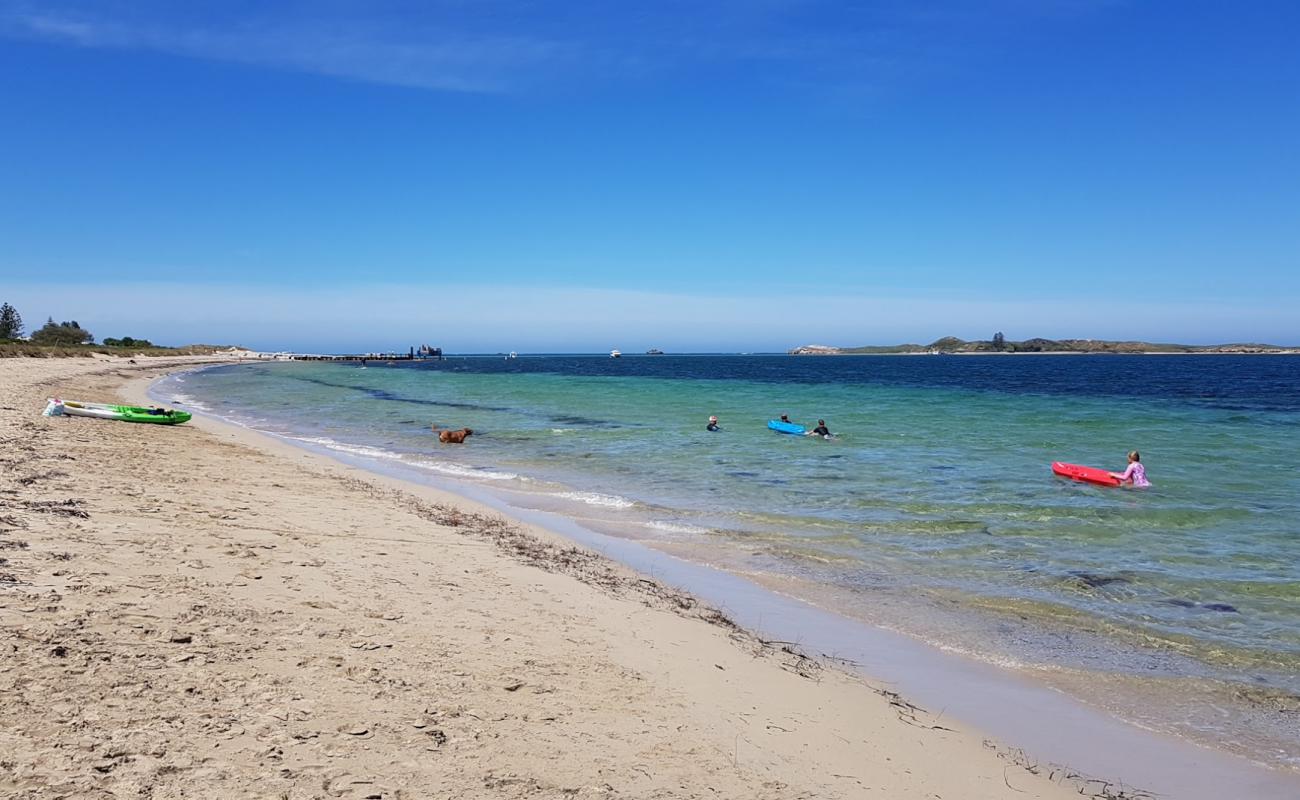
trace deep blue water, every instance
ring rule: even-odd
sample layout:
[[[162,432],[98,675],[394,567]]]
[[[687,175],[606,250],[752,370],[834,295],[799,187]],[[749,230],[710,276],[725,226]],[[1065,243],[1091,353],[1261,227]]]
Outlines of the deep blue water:
[[[495,374],[551,374],[598,377],[608,376],[808,384],[873,384],[883,386],[949,388],[1017,394],[1149,398],[1158,403],[1184,402],[1229,410],[1300,411],[1300,356],[1264,355],[857,356],[795,357],[772,355],[627,356],[619,359],[563,354],[506,358],[499,356],[450,356],[446,361],[396,362],[389,368]]]

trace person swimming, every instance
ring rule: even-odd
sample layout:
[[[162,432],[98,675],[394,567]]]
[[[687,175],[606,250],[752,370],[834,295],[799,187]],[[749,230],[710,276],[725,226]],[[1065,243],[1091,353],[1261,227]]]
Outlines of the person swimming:
[[[1145,468],[1140,459],[1140,453],[1136,450],[1128,452],[1128,465],[1124,472],[1120,473],[1113,472],[1108,473],[1122,483],[1130,483],[1135,487],[1147,487],[1151,485],[1145,474]]]
[[[804,435],[815,435],[830,438],[832,435],[827,426],[824,419],[819,419],[817,426]]]
[[[706,428],[707,431],[712,432],[717,432],[721,430],[718,424],[718,416],[710,416]]]

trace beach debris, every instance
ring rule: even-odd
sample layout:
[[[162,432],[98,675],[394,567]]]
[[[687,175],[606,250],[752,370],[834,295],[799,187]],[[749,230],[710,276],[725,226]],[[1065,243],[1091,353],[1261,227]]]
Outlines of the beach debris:
[[[255,754],[259,757],[274,761],[282,760],[283,756],[283,749],[277,745],[272,745]]]
[[[1047,775],[1048,781],[1055,784],[1069,783],[1076,787],[1079,795],[1092,800],[1155,800],[1159,796],[1149,791],[1115,784],[1110,781],[1092,778],[1067,767],[1056,765],[1050,765]],[[1003,772],[1004,782],[1010,788],[1019,792],[1025,791],[1012,786],[1007,778],[1007,770],[1013,767],[1017,767],[1032,775],[1040,775],[1043,770],[1039,763],[1031,759],[1019,748],[1011,748],[1003,746],[986,738],[982,743],[985,748],[996,752],[998,758],[1010,762]]]
[[[37,501],[33,500],[21,501],[20,505],[29,510],[39,513],[44,513],[77,518],[89,518],[89,513],[82,509],[82,501],[70,498],[62,501]]]
[[[795,643],[778,640],[767,640],[760,637],[758,641],[762,648],[777,651],[789,657],[782,660],[782,668],[808,679],[819,680],[823,667],[819,661],[801,652]]]
[[[57,470],[51,470],[41,473],[36,473],[18,478],[16,482],[20,485],[25,486],[30,486],[41,481],[57,478],[68,477],[68,473]]]
[[[441,729],[431,728],[423,731],[425,734],[430,737],[435,747],[440,747],[446,744],[448,740],[447,735]]]
[[[917,716],[923,714],[928,716],[930,712],[906,700],[897,692],[867,683],[865,685],[873,692],[885,698],[890,706],[894,708],[899,719],[905,723],[915,727],[926,729],[954,732],[953,729],[936,724],[928,724]],[[986,739],[986,747],[989,744]]]
[[[342,797],[346,795],[365,799],[374,798],[384,798],[386,791],[376,787],[376,781],[372,779],[362,778],[350,773],[343,773],[327,779],[322,782],[322,787],[329,796],[336,797]],[[361,792],[361,794],[353,794],[353,792]]]
[[[518,681],[510,684],[504,687],[505,691],[510,692],[516,692],[526,684],[522,681]]]

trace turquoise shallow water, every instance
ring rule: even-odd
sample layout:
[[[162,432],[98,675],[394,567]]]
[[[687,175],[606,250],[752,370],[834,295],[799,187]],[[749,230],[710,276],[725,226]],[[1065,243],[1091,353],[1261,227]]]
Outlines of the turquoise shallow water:
[[[650,541],[675,553],[807,590],[816,600],[993,660],[1032,666],[1062,666],[1136,676],[1238,682],[1284,695],[1300,692],[1300,476],[1300,397],[1295,388],[1300,359],[999,357],[795,359],[786,357],[597,359],[457,359],[430,365],[253,364],[186,374],[160,386],[157,394],[325,449],[417,467],[442,480],[474,482],[525,506],[561,511],[602,532]],[[1057,459],[1121,470],[1126,450],[1140,448],[1154,487],[1148,490],[1106,490],[1053,478],[1048,464]],[[773,434],[764,423],[783,412],[810,424],[822,416],[839,435],[832,441]],[[430,424],[476,429],[467,447],[439,446]],[[723,432],[704,431],[707,415],[720,415]],[[1166,396],[1124,387],[1166,387]]]

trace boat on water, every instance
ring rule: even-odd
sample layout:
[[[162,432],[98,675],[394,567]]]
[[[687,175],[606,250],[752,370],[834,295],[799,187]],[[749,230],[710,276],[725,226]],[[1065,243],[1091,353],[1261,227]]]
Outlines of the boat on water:
[[[615,349],[610,352],[610,358],[621,358],[622,354],[619,350]]]
[[[510,359],[514,359],[518,358],[518,356],[517,352],[513,351],[512,351],[508,354],[507,358]]]
[[[171,425],[181,424],[188,421],[193,417],[190,413],[178,410],[154,407],[150,408],[72,401],[50,400],[45,413],[48,416],[69,415],[141,423]]]
[[[664,351],[656,348],[652,348],[646,351],[646,355],[664,355]]]

